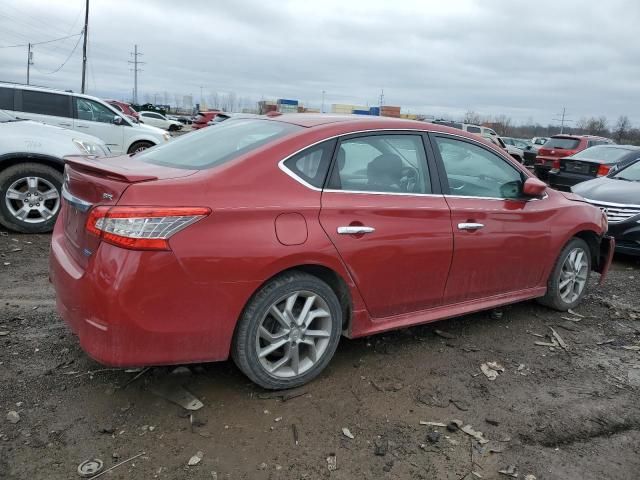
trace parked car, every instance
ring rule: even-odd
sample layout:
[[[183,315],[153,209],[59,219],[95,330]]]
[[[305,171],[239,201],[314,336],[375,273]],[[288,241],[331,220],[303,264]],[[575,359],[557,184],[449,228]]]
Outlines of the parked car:
[[[191,125],[193,122],[193,117],[181,115],[179,116],[177,116],[177,121],[178,121],[184,125]]]
[[[183,124],[176,120],[172,120],[161,114],[157,112],[145,111],[139,112],[140,117],[144,123],[156,127],[169,131],[177,131],[183,129]]]
[[[462,130],[485,137],[496,137],[497,133],[493,129],[477,125],[462,123]]]
[[[211,111],[203,111],[199,112],[193,120],[192,127],[195,130],[207,127],[209,122],[212,121],[217,114],[222,113],[218,110]]]
[[[447,126],[461,130],[463,129],[463,123],[461,122],[457,122],[445,120],[440,120],[436,119],[438,120],[434,120],[430,123],[434,123],[434,124]]]
[[[571,156],[587,148],[598,145],[614,144],[614,142],[607,138],[588,135],[570,135],[563,134],[552,136],[538,151],[535,161],[534,167],[534,171],[537,177],[547,181],[549,171],[553,168],[554,161],[560,158]]]
[[[525,148],[523,148],[523,152],[524,164],[529,167],[533,167],[539,150],[547,141],[549,139],[546,137],[533,137]]]
[[[140,122],[139,114],[129,103],[111,99],[104,101],[117,110],[125,114],[127,117],[132,118],[137,122]]]
[[[37,233],[46,232],[52,229],[60,209],[62,181],[64,164],[63,156],[80,154],[102,157],[110,154],[109,149],[101,140],[86,134],[27,120],[20,120],[0,109],[0,193],[0,224],[7,229],[25,233]]]
[[[512,138],[508,137],[495,137],[500,139],[505,146],[504,147],[511,156],[517,161],[522,164],[524,163],[524,152],[521,147],[516,145],[516,140]],[[519,141],[517,142],[520,146],[524,143]]]
[[[519,139],[511,137],[501,137],[506,145],[510,145],[513,146],[522,150],[526,149],[529,146],[531,146],[531,144],[528,140]]]
[[[606,274],[613,250],[604,214],[577,195],[552,190],[501,150],[466,132],[423,122],[380,117],[293,114],[247,119],[232,119],[129,158],[125,169],[121,159],[68,158],[63,209],[52,238],[50,277],[56,292],[58,310],[90,356],[108,365],[149,365],[226,360],[230,354],[249,379],[267,389],[291,388],[312,380],[328,365],[342,335],[353,338],[447,318],[533,298],[561,311],[577,306],[584,296],[591,269]]]
[[[617,252],[633,255],[640,255],[640,159],[637,159],[625,166],[615,169],[607,176],[591,180],[575,185],[572,190],[585,198],[588,202],[600,208],[606,213],[608,220],[608,231],[615,239]]]
[[[4,83],[0,83],[0,108],[20,118],[28,119],[73,130],[94,136],[103,140],[114,154],[131,153],[138,152],[155,145],[167,142],[171,137],[167,132],[151,126],[136,124],[125,117],[123,113],[99,99],[91,96],[46,88]]]
[[[588,148],[568,157],[554,160],[553,166],[549,173],[549,185],[554,188],[567,190],[572,186],[590,179],[607,175],[614,166],[621,168],[640,157],[640,147],[629,145],[601,145]]]
[[[548,137],[532,137],[531,142],[533,149],[537,152],[539,148],[543,146],[549,139]]]

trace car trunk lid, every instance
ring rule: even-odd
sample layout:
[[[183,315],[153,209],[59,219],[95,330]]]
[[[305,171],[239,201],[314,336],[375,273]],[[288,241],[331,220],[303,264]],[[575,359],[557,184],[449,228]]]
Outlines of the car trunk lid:
[[[79,265],[84,269],[100,243],[100,238],[88,232],[85,227],[91,211],[95,206],[109,206],[116,205],[124,192],[131,184],[188,176],[197,171],[172,168],[149,164],[138,160],[134,157],[123,156],[98,159],[87,157],[65,157],[66,164],[63,191],[63,204],[59,219],[64,229],[68,252]]]

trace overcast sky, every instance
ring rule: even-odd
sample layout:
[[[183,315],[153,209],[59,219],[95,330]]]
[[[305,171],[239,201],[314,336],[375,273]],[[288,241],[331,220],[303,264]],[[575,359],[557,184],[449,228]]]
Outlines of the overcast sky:
[[[130,53],[137,42],[145,63],[139,76],[139,98],[173,103],[189,93],[199,102],[201,85],[206,99],[214,92],[235,92],[238,97],[257,99],[294,98],[312,107],[319,107],[325,90],[327,110],[331,103],[377,105],[380,92],[384,87],[384,104],[402,106],[405,112],[460,118],[469,109],[484,116],[506,114],[518,122],[536,121],[546,125],[566,106],[570,120],[593,115],[606,115],[612,124],[620,114],[627,114],[636,126],[640,125],[640,2],[636,0],[610,0],[606,2],[565,1],[461,0],[452,1],[258,0],[212,1],[203,0],[90,0],[88,92],[92,95],[130,100],[133,84]],[[81,32],[84,16],[84,0],[2,0],[0,11],[0,46],[40,42]],[[80,36],[34,47],[31,83],[80,91],[82,41],[63,68],[54,73],[70,55]],[[0,48],[0,80],[26,82],[27,47]]]

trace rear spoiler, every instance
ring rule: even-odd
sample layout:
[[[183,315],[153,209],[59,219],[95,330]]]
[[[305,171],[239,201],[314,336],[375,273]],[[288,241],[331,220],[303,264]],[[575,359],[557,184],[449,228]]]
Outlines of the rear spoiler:
[[[133,183],[156,180],[159,178],[153,175],[134,172],[127,168],[124,164],[120,164],[112,159],[106,160],[95,157],[83,156],[65,156],[63,159],[65,164],[69,165],[75,170],[119,181]]]

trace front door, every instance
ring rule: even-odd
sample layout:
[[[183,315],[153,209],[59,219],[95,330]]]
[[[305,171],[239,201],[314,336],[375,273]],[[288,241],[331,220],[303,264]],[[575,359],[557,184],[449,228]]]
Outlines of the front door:
[[[124,129],[128,127],[124,125],[117,125],[113,123],[115,113],[104,105],[89,99],[76,97],[74,101],[76,112],[76,117],[74,120],[74,129],[94,136],[104,141],[112,152],[117,155],[123,153],[125,153],[123,147]]]
[[[353,278],[372,317],[381,318],[430,308],[441,304],[453,249],[449,208],[436,183],[432,184],[429,163],[435,171],[435,164],[427,161],[422,134],[384,133],[348,137],[340,141],[328,184],[322,194],[321,225],[331,239]]]
[[[446,200],[451,210],[451,218],[455,249],[444,298],[445,305],[511,292],[525,290],[539,285],[545,264],[540,259],[547,258],[550,241],[549,219],[554,214],[550,203],[544,199],[524,198],[521,193],[525,175],[507,160],[480,143],[458,137],[437,134],[431,136],[439,165]]]

